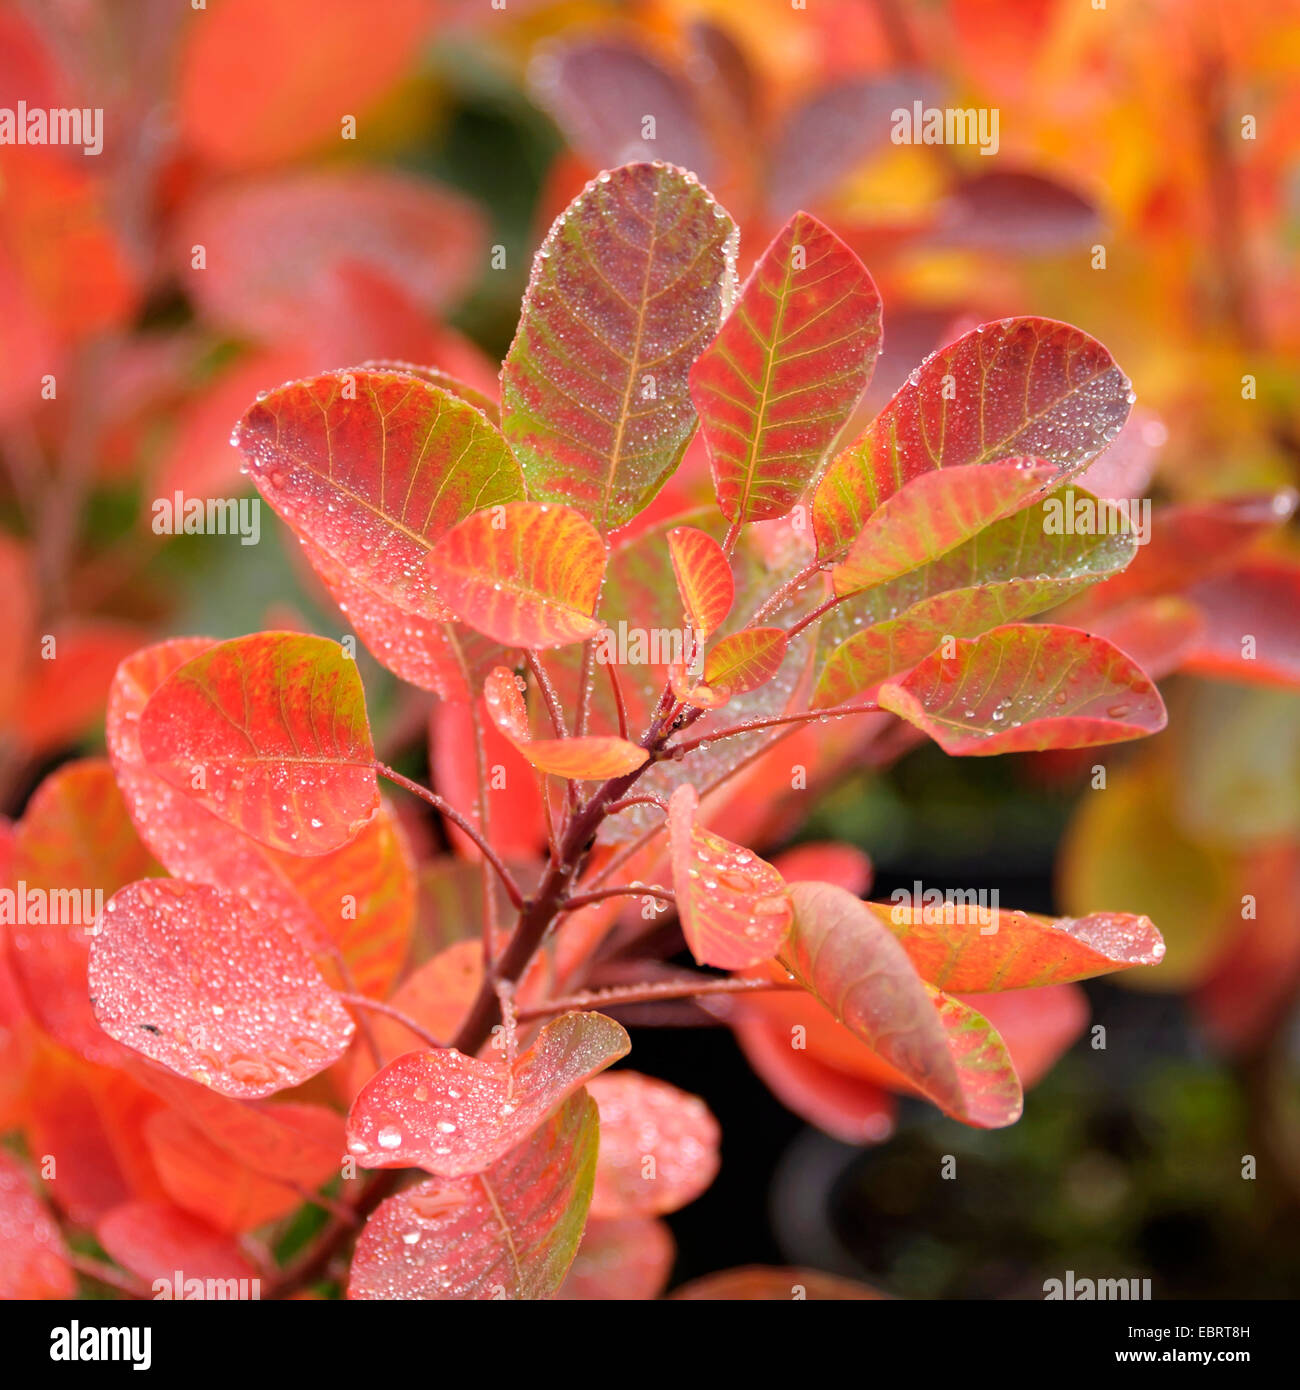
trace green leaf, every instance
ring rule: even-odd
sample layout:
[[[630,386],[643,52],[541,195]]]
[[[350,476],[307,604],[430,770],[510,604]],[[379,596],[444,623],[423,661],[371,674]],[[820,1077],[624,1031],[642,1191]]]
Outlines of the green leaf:
[[[595,179],[555,223],[536,257],[518,331],[503,368],[503,428],[535,499],[569,504],[603,530],[623,525],[646,506],[679,463],[697,422],[687,383],[693,361],[716,332],[732,291],[737,233],[733,222],[692,175],[665,164],[628,164]]]

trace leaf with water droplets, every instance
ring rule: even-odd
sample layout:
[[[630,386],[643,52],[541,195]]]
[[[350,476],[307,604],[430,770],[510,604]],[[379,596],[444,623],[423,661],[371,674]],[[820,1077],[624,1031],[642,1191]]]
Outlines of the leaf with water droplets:
[[[814,709],[843,703],[928,656],[947,637],[973,638],[996,626],[1023,619],[1054,606],[1125,568],[1137,551],[1136,537],[1130,532],[1095,535],[1045,529],[1046,512],[1032,506],[988,525],[944,554],[885,583],[848,596],[822,619],[818,647],[828,653],[812,698]],[[1069,496],[1086,497],[1080,488],[1055,491],[1044,502],[1044,510]]]
[[[734,578],[725,552],[713,537],[695,527],[677,526],[667,532],[669,551],[687,625],[702,643],[718,628],[730,612],[734,598]]]
[[[880,297],[870,276],[853,251],[817,219],[801,211],[792,217],[760,258],[717,337],[691,369],[691,393],[700,417],[720,506],[727,519],[745,522],[779,517],[790,511],[820,470],[869,384],[880,343]]]
[[[803,882],[788,887],[794,913],[789,940],[780,962],[828,1011],[905,1080],[952,1117],[978,1128],[1004,1127],[1019,1119],[1023,1103],[1020,1083],[1002,1040],[986,1019],[965,1004],[922,981],[902,946],[865,903],[831,884]]]
[[[348,1299],[433,1300],[549,1299],[560,1289],[581,1240],[593,1188],[599,1137],[598,1107],[585,1091],[580,1089],[529,1135],[482,1172],[454,1178],[434,1178],[388,1199],[374,1211],[357,1241],[348,1286]]]
[[[917,475],[873,511],[843,560],[830,571],[835,593],[841,597],[884,583],[941,557],[995,522],[1021,509],[1041,493],[1056,473],[1054,466],[1040,460],[1021,459],[978,465],[961,465]]]
[[[286,384],[251,406],[236,433],[250,476],[270,505],[309,545],[307,555],[317,565],[320,552],[359,587],[401,611],[429,621],[445,620],[447,610],[435,595],[424,563],[436,542],[456,524],[480,509],[523,498],[523,478],[499,431],[478,409],[421,377],[397,371],[355,369]]]
[[[1027,316],[981,325],[927,359],[881,411],[863,437],[833,461],[813,495],[813,521],[821,558],[842,559],[872,512],[914,477],[935,468],[981,464],[1012,457],[1035,457],[1054,465],[1058,482],[1078,472],[1115,437],[1128,415],[1132,396],[1129,382],[1104,346],[1079,330],[1052,320]]]
[[[687,383],[692,363],[716,331],[731,293],[737,233],[733,222],[691,175],[663,163],[628,164],[594,180],[555,223],[536,257],[518,331],[501,373],[503,430],[523,468],[530,496],[573,506],[602,530],[623,525],[648,504],[680,461],[697,422]]]
[[[594,1219],[666,1214],[689,1204],[710,1186],[719,1168],[720,1127],[703,1100],[666,1083],[630,1070],[623,1069],[593,1078],[587,1086],[599,1109],[601,1138],[591,1213]]]
[[[704,828],[697,821],[699,799],[692,785],[683,783],[673,792],[669,806],[670,849],[677,909],[687,944],[698,963],[737,970],[775,956],[790,929],[791,910],[781,877],[771,866],[748,850]]]
[[[881,685],[877,698],[881,708],[893,712],[924,731],[952,756],[970,756],[1091,746],[1130,740],[1160,731],[1166,724],[1165,706],[1154,684],[1125,654],[1105,640],[1077,629],[1047,625],[1012,624],[992,630],[971,641],[957,640],[951,657],[937,650],[900,679]]]
[[[177,1073],[228,1096],[255,1099],[303,1082],[343,1055],[352,1040],[356,1026],[303,949],[278,922],[261,917],[243,899],[207,885],[148,879],[125,887],[106,904],[102,928],[92,944],[89,966],[90,993],[96,1017],[109,1036]]]
[[[158,1202],[141,1201],[120,1205],[100,1220],[95,1233],[102,1247],[116,1263],[149,1284],[162,1279],[170,1286],[179,1270],[187,1280],[256,1280],[258,1270],[246,1259],[235,1240],[181,1209]],[[173,1289],[173,1298],[183,1298],[186,1293]]]
[[[290,854],[324,854],[348,842],[373,818],[379,803],[373,751],[358,668],[337,643],[306,634],[266,632],[213,645],[172,672],[148,701],[139,719],[139,747],[149,770],[258,842]]]
[[[333,599],[373,657],[402,680],[439,696],[440,700],[468,704],[484,668],[504,659],[504,648],[462,624],[413,613],[398,606],[376,588],[365,584],[305,537],[300,537],[301,547]]]
[[[1146,916],[1103,912],[1079,918],[1054,919],[973,902],[947,900],[930,905],[865,904],[902,944],[921,978],[947,991],[983,993],[1045,986],[1086,979],[1141,965],[1158,965],[1166,948],[1159,932]]]
[[[784,630],[776,627],[747,627],[721,639],[707,654],[704,665],[704,680],[706,685],[716,690],[725,690],[731,696],[747,693],[772,680],[780,669],[788,650],[788,640]]]
[[[495,725],[530,764],[543,772],[573,780],[603,780],[627,774],[642,766],[649,755],[645,748],[615,736],[587,736],[539,740],[531,738],[523,696],[514,673],[499,667],[489,676],[485,686],[486,706]]]
[[[24,1169],[8,1152],[0,1149],[0,1300],[70,1299],[76,1295],[76,1282],[67,1260],[67,1251],[57,1223],[36,1193]]]
[[[658,1298],[668,1283],[676,1251],[674,1239],[666,1222],[652,1218],[600,1219],[592,1217],[588,1222],[576,1257],[557,1298],[563,1301],[646,1301]]]
[[[606,548],[598,532],[572,508],[528,502],[517,502],[476,513],[447,532],[426,562],[438,595],[463,622],[508,647],[547,648],[588,639],[601,629],[594,615],[606,563]]]
[[[328,854],[313,857],[281,852],[255,841],[146,767],[139,739],[141,713],[160,686],[185,663],[216,646],[209,639],[181,638],[142,649],[120,665],[109,692],[105,734],[116,778],[139,836],[175,878],[219,884],[244,896],[257,911],[274,916],[308,944],[328,978],[340,967],[339,952],[353,988],[369,994],[385,995],[403,962],[414,923],[415,889],[412,859],[395,814],[387,802],[351,842]],[[339,909],[344,892],[355,900],[355,914],[345,916]]]
[[[568,1013],[543,1027],[532,1046],[510,1065],[505,1059],[479,1059],[448,1048],[409,1053],[386,1066],[373,1077],[354,1101],[347,1122],[348,1150],[364,1168],[420,1167],[441,1177],[455,1177],[482,1172],[519,1143],[579,1087],[627,1053],[631,1042],[622,1026],[599,1013]]]

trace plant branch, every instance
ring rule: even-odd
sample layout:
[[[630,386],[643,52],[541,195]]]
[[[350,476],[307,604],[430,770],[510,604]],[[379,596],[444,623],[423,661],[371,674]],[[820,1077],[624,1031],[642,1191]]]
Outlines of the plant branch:
[[[873,703],[835,706],[772,718],[747,721],[719,730],[710,732],[695,739],[667,746],[657,756],[661,760],[678,758],[703,744],[772,727],[817,721],[862,713],[880,713],[879,707]]]
[[[432,1048],[444,1048],[446,1045],[431,1034],[421,1025],[403,1012],[386,1003],[359,994],[342,992],[335,994],[339,999],[357,1009],[369,1010],[392,1019],[401,1024]],[[381,1057],[377,1062],[377,1066],[385,1065]]]
[[[521,1020],[529,1020],[565,1012],[665,1000],[771,991],[800,990],[797,984],[759,979],[737,978],[710,979],[702,980],[648,982],[629,986],[614,986],[604,989],[580,992],[521,1010],[519,1016]]]
[[[559,913],[566,913],[611,898],[623,896],[630,897],[651,896],[675,906],[676,900],[674,893],[661,887],[642,886],[630,885],[602,889],[566,898],[558,910]]]
[[[471,838],[497,873],[513,906],[519,911],[525,907],[525,898],[512,874],[490,844],[473,824],[441,796],[377,760],[374,765],[378,773],[422,799],[456,825]]]

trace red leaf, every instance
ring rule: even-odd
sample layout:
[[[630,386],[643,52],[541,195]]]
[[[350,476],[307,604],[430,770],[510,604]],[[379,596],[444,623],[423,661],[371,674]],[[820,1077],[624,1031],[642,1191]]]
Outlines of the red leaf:
[[[139,716],[156,689],[181,665],[215,645],[207,639],[178,639],[145,649],[121,665],[109,694],[106,734],[115,774],[138,834],[175,878],[223,884],[240,893],[256,910],[282,922],[320,955],[322,968],[335,971],[340,950],[358,990],[383,996],[400,968],[414,923],[414,869],[391,807],[381,801],[380,813],[351,843],[327,855],[312,857],[284,854],[254,841],[145,768],[139,745]],[[355,917],[344,917],[340,909],[340,878],[357,901]]]
[[[102,1247],[116,1263],[149,1284],[162,1280],[171,1286],[178,1271],[183,1274],[187,1287],[190,1280],[256,1280],[257,1271],[243,1255],[234,1240],[179,1209],[159,1203],[138,1202],[117,1207],[99,1222],[95,1233]],[[203,1296],[207,1291],[195,1294],[173,1288],[172,1298]]]
[[[705,532],[691,526],[678,526],[667,532],[670,556],[687,624],[702,643],[718,628],[730,612],[734,598],[734,580],[729,562],[721,546]]]
[[[790,511],[820,470],[869,383],[880,341],[880,297],[870,276],[851,249],[816,219],[803,212],[795,214],[760,258],[716,339],[700,357],[691,371],[691,390],[708,448],[719,505],[729,520],[751,521],[779,517]]]
[[[671,795],[669,813],[670,848],[677,908],[686,942],[698,963],[736,970],[775,956],[791,927],[791,909],[781,877],[770,865],[746,849],[697,824],[698,797],[693,787],[682,783]]]
[[[787,653],[788,640],[784,629],[772,627],[747,628],[722,638],[707,655],[704,666],[705,684],[716,691],[725,691],[731,696],[743,694],[765,684],[778,673]]]
[[[228,170],[273,165],[338,140],[343,113],[364,117],[402,74],[413,67],[433,14],[428,0],[395,0],[373,13],[357,9],[351,0],[228,0],[200,17],[206,22],[187,25],[180,60],[177,119],[184,141],[208,160]]]
[[[140,644],[141,630],[133,626],[103,620],[75,619],[55,624],[51,634],[58,658],[33,663],[15,713],[16,735],[34,750],[45,750],[74,740],[102,717],[104,693],[118,664]]]
[[[582,153],[590,167],[609,168],[631,159],[664,159],[709,180],[715,158],[704,128],[698,103],[689,85],[636,44],[603,36],[566,38],[551,42],[539,52],[530,72],[530,83],[538,100],[556,119],[572,148]],[[641,133],[646,112],[655,112],[654,139],[647,142]]]
[[[875,1081],[828,1064],[809,1045],[796,1046],[791,1030],[753,1006],[757,1001],[748,1000],[731,1023],[748,1061],[779,1101],[798,1116],[845,1144],[883,1143],[893,1132],[897,1101]],[[838,1027],[810,997],[800,994],[797,998],[833,1027]]]
[[[829,884],[801,883],[789,886],[795,914],[789,942],[781,962],[850,1031],[946,1113],[978,1128],[997,1128],[1016,1122],[1022,1109],[1021,1087],[1001,1039],[984,1017],[921,981],[902,947],[863,902]]]
[[[86,996],[87,963],[100,901],[156,867],[133,829],[107,761],[90,759],[65,764],[37,787],[17,827],[13,845],[12,892],[23,894],[25,922],[14,919],[8,927],[13,962],[26,1000],[41,1027],[65,1047],[91,1061],[115,1065],[124,1054],[97,1023]],[[40,905],[43,917],[61,920],[32,922],[30,908]]]
[[[610,736],[573,737],[561,739],[534,740],[530,738],[526,709],[516,675],[503,667],[491,672],[485,686],[486,707],[495,725],[530,764],[543,772],[574,780],[603,780],[624,775],[642,766],[648,757],[647,750],[626,740]]]
[[[427,562],[437,596],[464,622],[509,647],[548,648],[588,639],[601,629],[594,615],[606,562],[605,545],[593,527],[571,508],[517,501],[474,514],[452,529],[436,546]]]
[[[477,712],[467,705],[437,702],[430,716],[430,760],[434,788],[478,826],[478,781],[475,742],[475,720],[482,726],[485,758],[489,767],[500,766],[503,774],[488,781],[488,814],[493,844],[506,859],[533,859],[546,843],[546,825],[540,788],[525,759],[488,715],[485,701],[481,698]],[[446,823],[455,848],[466,858],[478,860],[481,852],[460,830]]]
[[[381,610],[387,604],[430,625],[449,616],[424,565],[434,546],[450,529],[479,509],[523,498],[523,479],[498,430],[477,409],[417,375],[357,368],[289,384],[261,398],[247,412],[237,433],[253,481],[276,512],[309,544],[308,557],[329,583],[366,597],[365,611],[379,607],[370,624],[386,629],[400,625]]]
[[[996,521],[1021,509],[1042,492],[1056,472],[1053,466],[1037,459],[1020,459],[994,463],[951,467],[917,475],[873,512],[851,546],[844,561],[832,568],[834,592],[842,597],[887,581],[939,558]]]
[[[425,1182],[383,1202],[368,1221],[357,1242],[348,1288],[348,1299],[415,1299],[438,1300],[548,1299],[558,1292],[578,1248],[591,1196],[598,1145],[598,1125],[596,1105],[583,1090],[570,1097],[546,1122],[481,1174]]]
[[[145,1135],[167,1197],[217,1230],[230,1234],[249,1230],[293,1211],[302,1203],[302,1192],[244,1166],[180,1115],[164,1109],[151,1116],[145,1126]]]
[[[1081,620],[1092,634],[1106,640],[1126,654],[1153,680],[1158,680],[1178,669],[1201,640],[1205,625],[1200,610],[1189,600],[1175,595],[1134,600],[1087,616]]]
[[[0,1149],[0,1300],[70,1299],[76,1294],[76,1282],[67,1261],[67,1251],[58,1227],[42,1201],[38,1198],[26,1173],[17,1160]]]
[[[929,734],[949,755],[986,756],[1007,752],[1090,746],[1128,740],[1160,731],[1166,724],[1165,707],[1153,683],[1123,653],[1104,640],[1075,629],[1043,625],[1007,625],[969,641],[957,640],[954,657],[936,651],[899,680],[883,684],[877,696],[881,708],[895,713]]]
[[[101,930],[90,949],[89,984],[96,1017],[110,1036],[168,1068],[228,1096],[255,1098],[301,1083],[344,1054],[356,1028],[304,951],[278,922],[261,917],[244,900],[206,885],[157,880],[128,885],[107,904]]]
[[[719,1166],[720,1128],[703,1100],[658,1080],[627,1069],[594,1077],[587,1085],[600,1114],[600,1145],[591,1214],[595,1219],[666,1214],[690,1203],[711,1185]]]
[[[290,854],[323,854],[350,841],[373,818],[379,803],[373,752],[358,669],[337,644],[322,638],[288,633],[261,633],[212,646],[172,672],[147,702],[140,719],[138,743],[151,770],[257,841]]]
[[[951,637],[972,638],[1007,622],[1024,620],[1071,597],[1126,566],[1138,547],[1135,535],[1125,532],[1098,535],[1051,533],[1044,529],[1044,513],[1029,507],[993,523],[943,555],[888,582],[844,599],[822,619],[820,645],[832,647],[813,694],[814,709],[845,703],[895,673],[913,666]]]
[[[344,1117],[327,1107],[293,1102],[249,1102],[230,1098],[142,1060],[133,1063],[132,1071],[173,1109],[238,1162],[259,1173],[313,1188],[339,1169],[344,1147]]]
[[[209,321],[230,335],[275,344],[311,339],[310,325],[325,283],[340,270],[362,268],[400,287],[425,313],[441,309],[470,287],[485,242],[483,219],[469,200],[429,182],[374,168],[355,167],[326,171],[297,171],[243,184],[220,186],[187,209],[174,241],[186,289]],[[195,245],[208,249],[202,268],[193,266]]]
[[[649,1218],[602,1220],[592,1218],[588,1222],[576,1257],[557,1298],[572,1301],[643,1301],[657,1299],[668,1283],[677,1247],[667,1223]]]
[[[450,1048],[409,1053],[377,1072],[354,1101],[347,1122],[348,1149],[363,1167],[379,1168],[419,1166],[440,1176],[453,1178],[484,1171],[523,1140],[585,1082],[627,1053],[631,1043],[621,1025],[597,1013],[570,1013],[547,1024],[513,1066],[468,1056]]]
[[[1187,595],[1201,610],[1206,620],[1205,634],[1184,660],[1182,669],[1198,674],[1290,689],[1300,689],[1300,629],[1295,618],[1300,609],[1300,566],[1289,560],[1265,558],[1248,562],[1236,570],[1194,586]]]
[[[1011,457],[1038,457],[1056,466],[1059,481],[1079,471],[1113,439],[1128,416],[1131,393],[1128,380],[1102,345],[1071,326],[1043,318],[1011,318],[977,328],[927,359],[883,409],[861,440],[836,458],[818,486],[812,507],[819,554],[826,559],[842,558],[871,513],[913,477],[935,468],[987,463]]]
[[[786,881],[809,879],[833,883],[860,898],[868,891],[873,879],[873,867],[869,856],[861,849],[851,844],[836,842],[804,842],[773,857],[773,866]]]
[[[1056,919],[948,901],[941,905],[865,904],[902,944],[921,978],[945,990],[963,993],[1012,990],[1081,980],[1141,965],[1158,965],[1166,952],[1163,940],[1149,918],[1127,914],[1097,914],[1075,919]]]
[[[594,180],[555,223],[535,260],[518,331],[502,370],[502,426],[527,479],[530,497],[571,505],[603,530],[623,525],[646,506],[679,463],[696,423],[687,385],[691,365],[718,326],[733,274],[736,227],[693,176],[666,164],[627,164]]]

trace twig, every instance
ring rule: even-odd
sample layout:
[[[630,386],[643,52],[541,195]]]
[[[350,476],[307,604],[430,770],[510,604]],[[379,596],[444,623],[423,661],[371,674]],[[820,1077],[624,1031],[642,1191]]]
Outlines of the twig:
[[[880,713],[879,706],[873,703],[835,706],[766,719],[748,721],[716,731],[712,731],[692,740],[667,746],[657,755],[660,760],[676,758],[704,744],[772,727],[810,722],[862,713]]]
[[[336,997],[355,1008],[369,1010],[392,1019],[399,1023],[424,1041],[432,1048],[442,1049],[447,1045],[435,1037],[417,1022],[401,1011],[386,1003],[357,994],[339,992]],[[381,1059],[379,1065],[384,1065]]]
[[[659,887],[624,885],[618,887],[601,889],[567,898],[559,909],[559,913],[567,913],[610,898],[622,896],[631,897],[654,897],[676,906],[675,893]]]
[[[725,978],[702,980],[649,982],[631,986],[615,986],[600,990],[585,991],[547,1001],[520,1011],[520,1020],[529,1020],[575,1010],[587,1010],[628,1004],[709,996],[774,991],[798,990],[803,988],[796,984],[763,979]]]
[[[518,910],[523,911],[526,900],[512,874],[490,844],[473,824],[441,796],[377,760],[375,766],[377,772],[422,799],[456,825],[473,840],[484,856],[494,867],[513,906]]]

